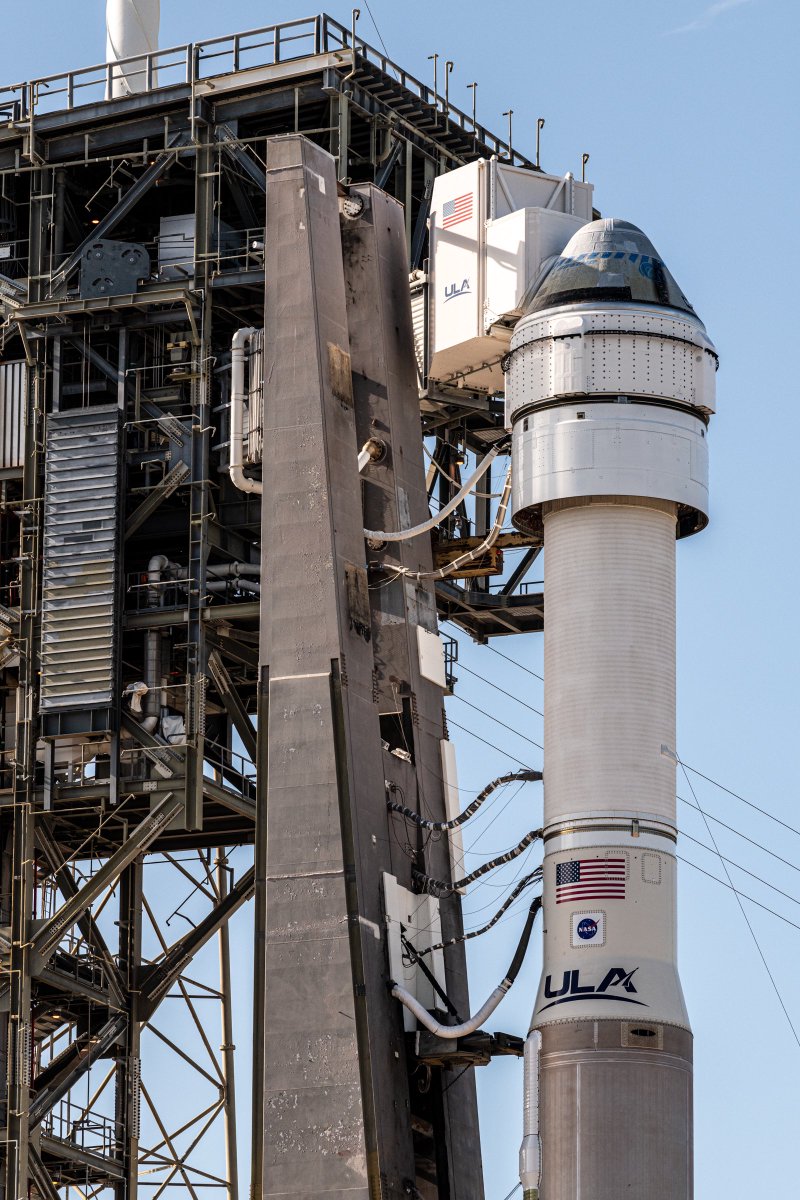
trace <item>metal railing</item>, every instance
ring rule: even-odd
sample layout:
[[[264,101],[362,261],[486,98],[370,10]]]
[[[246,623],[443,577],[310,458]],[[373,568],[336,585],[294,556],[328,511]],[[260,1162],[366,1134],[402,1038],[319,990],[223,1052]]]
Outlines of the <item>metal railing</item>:
[[[32,122],[35,117],[104,101],[111,95],[114,82],[120,78],[123,70],[128,79],[140,80],[146,91],[177,86],[193,87],[203,81],[322,54],[345,52],[348,56],[341,65],[349,65],[354,44],[350,30],[326,14],[315,16],[169,48],[111,63],[105,63],[0,87],[0,118],[10,123]],[[356,72],[368,65],[377,68],[437,116],[441,116],[491,153],[529,167],[529,161],[479,123],[362,39],[355,38]]]
[[[114,1156],[117,1149],[115,1123],[113,1119],[82,1107],[65,1097],[47,1113],[42,1124],[42,1128],[45,1135],[79,1148],[85,1151],[108,1157]]]
[[[455,671],[455,667],[458,662],[459,644],[457,640],[453,638],[442,637],[442,642],[444,659],[446,686],[448,692],[452,693],[454,687],[458,680]]]

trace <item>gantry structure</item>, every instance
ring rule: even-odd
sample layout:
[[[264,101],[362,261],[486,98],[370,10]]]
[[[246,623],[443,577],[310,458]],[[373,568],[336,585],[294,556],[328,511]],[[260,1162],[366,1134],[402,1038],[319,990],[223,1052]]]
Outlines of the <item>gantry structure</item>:
[[[476,158],[494,156],[534,169],[523,156],[330,17],[320,16],[162,51],[142,59],[143,90],[112,99],[108,64],[0,89],[0,671],[0,1136],[2,1197],[212,1195],[270,1195],[481,1198],[475,1082],[459,1068],[520,1047],[486,1037],[446,1048],[407,1032],[388,992],[383,875],[413,892],[420,873],[452,881],[448,845],[387,813],[386,792],[439,821],[447,814],[445,686],[420,649],[445,617],[478,639],[542,628],[542,596],[524,585],[540,547],[535,536],[502,535],[523,553],[515,570],[500,578],[503,542],[459,573],[433,580],[434,569],[481,545],[491,524],[491,475],[473,520],[460,505],[424,548],[365,541],[363,532],[421,520],[456,493],[467,454],[485,455],[505,439],[501,403],[458,382],[434,389],[425,380],[426,225],[434,177]],[[238,330],[247,332],[247,427],[231,431],[232,345]],[[433,1005],[468,1012],[462,949],[450,959]],[[234,1014],[247,990],[253,1047],[235,1083]],[[252,1162],[238,1162],[236,1097],[247,1093]],[[442,936],[461,932],[459,895],[441,900]],[[245,931],[246,955],[231,955],[229,924],[236,914]],[[361,476],[356,451],[369,441],[384,450]],[[231,469],[232,444],[243,453],[238,487]]]

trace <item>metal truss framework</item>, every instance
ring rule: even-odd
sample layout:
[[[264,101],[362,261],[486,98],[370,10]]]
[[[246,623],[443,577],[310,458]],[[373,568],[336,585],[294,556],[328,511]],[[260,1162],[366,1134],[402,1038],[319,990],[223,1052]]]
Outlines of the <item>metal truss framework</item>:
[[[263,775],[252,716],[265,700],[258,672],[259,604],[231,567],[256,563],[262,516],[258,500],[235,490],[227,477],[228,393],[226,350],[237,327],[263,325],[266,141],[279,134],[303,134],[335,156],[340,187],[375,181],[404,204],[409,266],[422,265],[431,181],[441,171],[493,152],[532,165],[366,44],[326,16],[162,52],[145,62],[154,91],[106,102],[107,66],[0,89],[0,238],[9,247],[0,278],[2,358],[25,361],[22,451],[0,467],[0,618],[3,622],[0,805],[0,1132],[4,1152],[0,1196],[158,1197],[176,1185],[189,1194],[239,1194],[232,1033],[232,976],[228,923],[257,890],[265,864],[248,865]],[[47,427],[52,417],[95,407],[117,411],[125,475],[119,522],[119,620],[111,665],[119,685],[100,715],[40,710]],[[484,575],[437,584],[438,611],[478,638],[542,628],[542,596],[520,589],[540,547],[513,534],[508,545],[523,552],[518,568],[494,591]],[[433,455],[428,490],[450,499],[465,453],[485,454],[503,428],[496,404],[467,393],[430,397],[423,406],[423,430]],[[129,294],[89,290],[77,281],[88,248],[113,238],[145,247],[160,268]],[[147,1062],[156,1046],[200,1082],[168,1117]],[[122,688],[146,677],[149,654],[158,680],[156,720],[169,713],[175,733],[137,718]],[[435,551],[442,556],[482,540],[491,522],[488,499],[473,529],[465,512],[455,512]],[[163,255],[163,220],[191,214],[181,260]],[[176,939],[170,917],[186,892],[189,929]],[[208,1010],[215,1005],[223,1049],[215,1051]],[[156,580],[152,560],[160,555],[170,564]],[[259,1123],[260,1083],[256,1069],[253,1109]],[[217,979],[206,960],[217,942]]]

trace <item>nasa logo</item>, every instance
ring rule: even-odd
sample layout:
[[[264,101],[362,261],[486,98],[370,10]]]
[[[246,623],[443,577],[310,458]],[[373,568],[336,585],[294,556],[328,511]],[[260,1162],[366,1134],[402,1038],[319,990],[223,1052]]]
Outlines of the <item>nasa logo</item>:
[[[590,952],[605,945],[606,939],[606,914],[602,911],[583,911],[571,913],[571,947]]]

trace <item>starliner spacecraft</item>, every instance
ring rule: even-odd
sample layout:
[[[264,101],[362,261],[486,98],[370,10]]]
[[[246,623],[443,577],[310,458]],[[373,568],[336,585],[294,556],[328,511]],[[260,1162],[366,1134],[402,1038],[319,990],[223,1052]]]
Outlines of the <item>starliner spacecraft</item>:
[[[628,221],[609,219],[587,223],[556,259],[513,332],[508,359],[507,416],[513,431],[513,523],[522,530],[543,526],[547,585],[545,637],[544,966],[526,1049],[525,1139],[520,1153],[524,1200],[617,1200],[622,1195],[651,1200],[687,1200],[692,1194],[692,1037],[676,965],[675,540],[705,527],[708,511],[707,425],[714,410],[716,354],[704,328],[649,239]]]

